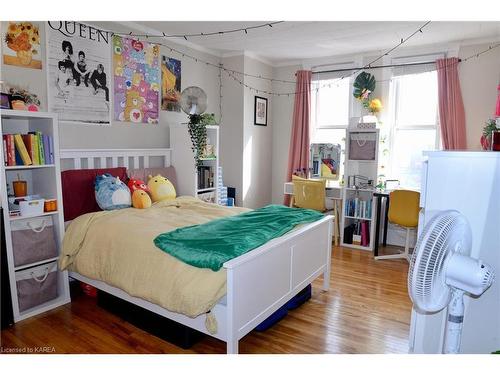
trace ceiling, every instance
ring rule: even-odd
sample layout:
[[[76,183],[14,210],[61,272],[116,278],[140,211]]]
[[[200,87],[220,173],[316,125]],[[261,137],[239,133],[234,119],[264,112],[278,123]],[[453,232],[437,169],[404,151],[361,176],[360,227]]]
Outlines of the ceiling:
[[[356,53],[389,49],[423,25],[426,22],[373,22],[361,21],[303,22],[288,21],[269,27],[249,30],[247,35],[243,32],[213,36],[193,37],[188,38],[188,43],[221,55],[244,51],[249,52],[275,65],[279,65],[308,58],[319,58],[329,56],[347,55]],[[442,22],[436,21],[431,23],[407,42],[404,47],[414,47],[451,42],[500,40],[500,22]],[[146,32],[163,32],[167,34],[186,34],[214,32],[247,27],[262,24],[266,22],[210,22],[177,22],[150,21],[152,22],[134,22],[129,24]],[[187,43],[183,38],[180,42]]]

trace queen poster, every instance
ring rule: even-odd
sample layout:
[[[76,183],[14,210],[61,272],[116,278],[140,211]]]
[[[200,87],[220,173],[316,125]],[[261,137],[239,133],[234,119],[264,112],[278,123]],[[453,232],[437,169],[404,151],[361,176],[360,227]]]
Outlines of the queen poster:
[[[47,32],[48,94],[49,111],[59,113],[59,120],[65,122],[110,125],[110,84],[112,76],[110,64],[111,35],[108,31],[101,30],[85,24],[69,21],[49,21],[46,28]]]

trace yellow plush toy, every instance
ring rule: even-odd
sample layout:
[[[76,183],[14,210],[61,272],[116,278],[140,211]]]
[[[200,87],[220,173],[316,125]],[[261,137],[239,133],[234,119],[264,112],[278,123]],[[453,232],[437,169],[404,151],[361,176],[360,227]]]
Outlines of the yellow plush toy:
[[[132,205],[134,208],[143,209],[151,207],[152,203],[151,199],[147,193],[143,190],[134,190],[132,194]]]
[[[176,198],[176,192],[174,187],[172,183],[166,178],[160,175],[153,176],[155,177],[149,176],[148,187],[150,190],[153,202],[156,202],[166,200],[171,200]]]

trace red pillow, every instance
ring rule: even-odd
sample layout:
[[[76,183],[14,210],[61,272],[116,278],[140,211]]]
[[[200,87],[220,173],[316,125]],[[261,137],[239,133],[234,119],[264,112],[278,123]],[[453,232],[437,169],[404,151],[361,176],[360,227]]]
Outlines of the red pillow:
[[[62,190],[65,222],[71,220],[81,215],[91,212],[101,211],[95,199],[95,193],[94,184],[96,176],[106,173],[108,173],[126,183],[128,179],[125,167],[116,167],[118,168],[97,169],[66,170],[61,173],[62,181]]]

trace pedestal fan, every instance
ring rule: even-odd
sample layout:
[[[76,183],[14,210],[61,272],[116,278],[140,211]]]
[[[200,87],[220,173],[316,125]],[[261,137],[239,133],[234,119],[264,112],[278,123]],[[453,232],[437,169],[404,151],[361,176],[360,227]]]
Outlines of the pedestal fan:
[[[443,353],[459,353],[464,312],[464,305],[463,298],[465,293],[480,297],[492,284],[494,280],[494,272],[492,268],[480,260],[470,257],[472,238],[471,230],[467,219],[457,211],[450,210],[441,212],[428,223],[418,240],[411,260],[408,278],[408,285],[409,295],[415,307],[423,312],[437,312],[448,306],[448,316],[446,326],[443,349]]]

